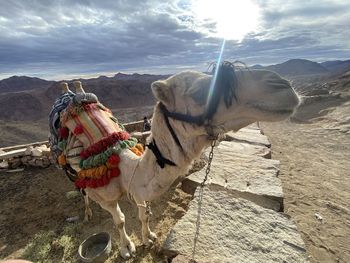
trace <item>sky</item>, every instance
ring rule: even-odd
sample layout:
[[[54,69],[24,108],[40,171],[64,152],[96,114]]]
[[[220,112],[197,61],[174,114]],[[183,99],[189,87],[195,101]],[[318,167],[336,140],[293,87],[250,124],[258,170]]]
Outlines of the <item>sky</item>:
[[[0,0],[0,79],[15,75],[25,75],[57,80],[79,77],[109,76],[119,72],[134,73],[169,74],[184,70],[206,70],[209,63],[217,59],[223,40],[227,40],[222,58],[230,60],[240,60],[248,65],[259,64],[264,65],[278,63],[294,58],[302,58],[318,61],[350,59],[350,4],[348,0],[213,0],[57,0]]]

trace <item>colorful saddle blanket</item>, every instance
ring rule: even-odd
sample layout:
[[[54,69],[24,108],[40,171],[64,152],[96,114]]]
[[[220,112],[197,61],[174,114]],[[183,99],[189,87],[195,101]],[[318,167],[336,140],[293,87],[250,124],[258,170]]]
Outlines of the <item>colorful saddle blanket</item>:
[[[49,116],[50,130],[50,145],[59,165],[67,171],[76,175],[74,179],[76,187],[81,188],[89,187],[94,188],[103,186],[109,183],[112,178],[120,175],[120,171],[118,167],[120,160],[119,155],[122,150],[129,149],[133,151],[136,155],[142,155],[143,151],[143,147],[133,138],[126,132],[124,128],[113,115],[110,110],[101,104],[93,93],[79,94],[65,93],[56,101]]]

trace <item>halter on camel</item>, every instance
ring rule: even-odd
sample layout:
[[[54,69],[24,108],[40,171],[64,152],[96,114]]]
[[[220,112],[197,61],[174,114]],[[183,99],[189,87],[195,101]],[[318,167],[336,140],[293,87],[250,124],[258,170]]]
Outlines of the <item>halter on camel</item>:
[[[170,112],[163,103],[159,103],[159,107],[165,118],[166,125],[179,148],[183,151],[183,148],[179,139],[169,121],[169,118],[180,121],[201,126],[205,126],[206,131],[210,139],[216,140],[219,134],[214,134],[214,130],[211,121],[217,110],[221,98],[222,96],[227,108],[232,105],[233,98],[237,99],[234,91],[237,85],[237,78],[235,74],[235,64],[225,61],[219,65],[218,75],[214,84],[215,91],[213,92],[211,96],[207,95],[209,99],[203,114],[195,116],[193,116],[186,114],[174,112]],[[164,157],[158,148],[155,139],[149,144],[147,146],[153,153],[157,159],[157,163],[162,169],[165,165],[176,166],[174,162]],[[214,65],[213,72],[215,72],[216,65]]]

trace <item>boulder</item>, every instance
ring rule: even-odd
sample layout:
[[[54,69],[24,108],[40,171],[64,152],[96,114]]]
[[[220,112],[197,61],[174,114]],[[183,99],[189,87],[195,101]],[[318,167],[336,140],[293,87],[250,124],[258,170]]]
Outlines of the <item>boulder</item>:
[[[28,164],[28,163],[32,158],[32,156],[25,156],[21,158],[21,162],[24,164]]]
[[[5,161],[0,161],[0,169],[8,169],[9,168],[9,164],[8,161],[4,160]]]
[[[37,147],[35,148],[31,151],[31,155],[35,157],[39,157],[43,156],[43,152],[42,152],[41,148]]]
[[[48,145],[44,144],[42,145],[35,148],[37,148],[41,150],[42,154],[43,155],[47,156],[50,155],[51,151],[50,150],[47,146]]]
[[[26,148],[25,155],[31,155],[34,148],[33,146],[29,146]]]
[[[48,157],[44,157],[43,159],[42,157],[42,166],[41,167],[45,168],[51,165],[50,159]]]
[[[307,257],[304,244],[299,234],[296,226],[289,217],[282,213],[276,212],[270,209],[266,209],[247,200],[234,198],[224,191],[212,191],[205,187],[201,199],[200,196],[200,188],[196,192],[194,198],[190,203],[188,211],[176,224],[171,230],[162,246],[163,251],[168,257],[173,257],[179,254],[185,256],[182,258],[191,258],[193,251],[197,262],[215,262],[226,263],[238,262],[242,263],[279,262],[297,262],[295,263],[307,262]],[[196,225],[198,212],[200,212],[200,221],[195,250],[194,249],[194,241],[196,233]],[[198,201],[201,200],[200,207]]]
[[[22,163],[20,158],[14,158],[9,160],[8,161],[9,165],[11,168],[12,169],[16,169],[22,165]]]
[[[279,168],[279,161],[265,158],[259,156],[240,153],[237,153],[237,143],[233,142],[221,143],[218,147],[214,148],[214,157],[211,166],[210,177],[208,180],[211,189],[224,189],[237,197],[242,197],[252,201],[264,207],[279,211],[283,209],[283,193],[280,179],[278,178]],[[201,183],[205,176],[205,172],[206,168],[205,168],[188,176],[182,183],[185,191],[191,191]],[[205,155],[209,156],[209,149],[207,149]],[[249,150],[253,151],[255,148]]]

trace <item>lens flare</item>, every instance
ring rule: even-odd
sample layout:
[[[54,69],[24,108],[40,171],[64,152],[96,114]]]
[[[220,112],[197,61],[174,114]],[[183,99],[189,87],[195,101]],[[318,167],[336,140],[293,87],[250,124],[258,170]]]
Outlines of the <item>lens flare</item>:
[[[215,86],[219,69],[221,64],[224,50],[226,41],[224,38],[223,40],[219,56],[216,62],[215,71],[211,81],[209,91],[206,105],[208,106],[210,101],[211,101],[212,96],[215,90]]]

